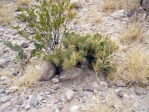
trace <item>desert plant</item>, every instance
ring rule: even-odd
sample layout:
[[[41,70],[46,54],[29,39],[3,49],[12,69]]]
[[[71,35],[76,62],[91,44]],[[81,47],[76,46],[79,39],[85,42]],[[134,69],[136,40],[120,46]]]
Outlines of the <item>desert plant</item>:
[[[0,5],[0,25],[6,25],[10,24],[13,19],[13,14],[12,14],[15,8],[15,6],[11,6],[6,2],[1,2]]]
[[[91,69],[92,68],[94,68],[94,70],[98,72],[99,71],[106,73],[110,73],[112,67],[114,70],[114,66],[113,65],[110,57],[111,55],[118,47],[109,37],[101,37],[101,35],[100,34],[96,34],[92,36],[90,35],[81,36],[73,32],[71,33],[67,33],[65,34],[65,38],[62,40],[63,48],[59,46],[58,45],[53,54],[45,56],[43,58],[52,62],[57,66],[63,69],[68,69],[78,65],[76,64],[80,64],[87,59],[89,61]]]
[[[64,1],[58,0],[40,0],[39,3],[39,5],[33,5],[29,7],[22,8],[21,10],[21,14],[17,16],[17,19],[21,21],[27,23],[26,28],[23,29],[18,26],[13,26],[13,28],[17,30],[20,35],[30,41],[32,41],[34,42],[35,50],[34,48],[31,52],[31,57],[36,55],[38,53],[36,52],[47,51],[45,52],[50,53],[54,50],[56,43],[57,45],[62,37],[63,39],[64,34],[67,29],[67,26],[73,18],[75,14],[73,11],[74,5],[75,4],[70,4],[70,0],[62,0]],[[13,45],[11,43],[7,42],[4,44],[12,49],[14,49],[14,46],[17,46],[18,48],[18,45]]]
[[[143,27],[142,26],[144,25],[137,22],[133,22],[131,23],[130,23],[127,25],[119,36],[120,39],[122,43],[132,44],[130,43],[135,42],[139,42],[143,40],[143,37],[144,39],[146,35],[145,34],[142,30]]]
[[[117,76],[116,78],[124,80],[126,83],[130,83],[134,84],[132,83],[147,84],[148,82],[148,80],[147,80],[149,76],[149,53],[146,47],[143,46],[138,44],[135,44],[131,45],[131,46],[125,53],[125,54],[120,53],[122,57],[118,57],[118,56],[115,57],[116,61],[118,67],[116,68],[118,69],[117,72]]]
[[[102,7],[101,5],[101,10],[104,12],[113,12],[120,9],[125,9],[126,11],[130,10],[137,11],[135,10],[139,7],[140,3],[140,0],[103,0]]]

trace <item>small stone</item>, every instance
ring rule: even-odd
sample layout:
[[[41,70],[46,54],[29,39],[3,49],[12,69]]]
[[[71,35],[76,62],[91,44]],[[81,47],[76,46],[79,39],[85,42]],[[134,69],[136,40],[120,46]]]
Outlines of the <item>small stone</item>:
[[[76,105],[71,107],[71,112],[75,112],[78,111],[79,107]]]
[[[43,98],[43,97],[39,95],[38,94],[36,98],[40,103],[41,101]]]
[[[82,88],[84,89],[82,90],[87,91],[94,92],[94,88],[92,86],[88,85]]]
[[[122,98],[123,96],[123,92],[121,91],[120,90],[117,94],[118,97]]]
[[[8,79],[6,76],[1,76],[0,79],[0,81],[4,81]]]
[[[21,46],[23,48],[28,48],[29,44],[24,42]]]
[[[55,111],[56,112],[60,112],[57,108]]]
[[[25,110],[28,110],[30,107],[30,105],[28,104],[25,106]]]
[[[119,80],[117,82],[116,80],[115,86],[120,87],[125,87],[126,85],[123,81]]]
[[[61,72],[60,77],[59,79],[63,81],[70,80],[74,80],[80,76],[81,74],[82,76],[82,70],[79,68],[74,67],[74,68]]]
[[[5,91],[2,87],[0,90],[0,94],[6,93],[5,92]]]
[[[148,93],[147,92],[145,88],[137,87],[135,89],[136,95],[140,95]]]
[[[13,86],[9,88],[7,92],[11,93],[15,92],[20,88],[17,86]]]
[[[56,83],[55,84],[59,83],[59,79],[57,78],[52,78],[52,82]]]
[[[75,91],[69,90],[66,92],[66,96],[68,100],[72,99],[73,98],[75,93],[73,92]]]
[[[115,11],[113,14],[112,12],[112,16],[119,18],[123,17],[124,16],[124,12],[126,11],[123,10],[119,10]]]
[[[57,90],[59,89],[59,84],[55,84],[52,88],[52,89]]]

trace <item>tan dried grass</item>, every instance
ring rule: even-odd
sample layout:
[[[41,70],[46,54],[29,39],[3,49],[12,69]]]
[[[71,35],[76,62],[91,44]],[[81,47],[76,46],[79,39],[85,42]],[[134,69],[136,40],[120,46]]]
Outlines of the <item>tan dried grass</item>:
[[[138,8],[140,4],[140,0],[103,0],[101,7],[101,10],[104,12],[109,12],[107,13],[112,12],[113,12],[120,9],[130,10],[134,10],[134,11]]]
[[[141,45],[137,44],[133,44],[135,45],[131,45],[131,46],[125,53],[122,57],[116,57],[117,66],[118,70],[117,71],[117,75],[115,77],[119,79],[119,78],[123,80],[128,83],[133,83],[146,84],[148,83],[149,73],[149,53],[145,47]]]
[[[16,6],[11,6],[6,2],[1,2],[0,5],[0,25],[7,25],[11,23],[14,18],[13,15],[14,7]]]
[[[121,34],[120,32],[119,38],[122,43],[132,44],[132,42],[138,42],[142,41],[145,37],[146,36],[144,32],[142,30],[142,24],[141,24],[138,22],[131,22],[133,23],[129,23],[123,30]]]

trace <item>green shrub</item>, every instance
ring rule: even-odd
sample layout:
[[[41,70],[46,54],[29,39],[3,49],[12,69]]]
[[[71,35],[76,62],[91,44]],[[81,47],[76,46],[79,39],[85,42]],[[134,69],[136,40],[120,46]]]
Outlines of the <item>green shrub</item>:
[[[73,12],[74,6],[74,4],[70,4],[70,0],[40,0],[39,3],[39,5],[33,5],[29,7],[21,9],[21,14],[17,16],[17,19],[21,21],[27,23],[26,28],[23,29],[18,26],[14,26],[13,28],[17,30],[20,35],[30,41],[34,42],[35,50],[34,48],[31,52],[31,57],[34,56],[36,56],[37,52],[46,51],[46,53],[50,53],[54,51],[55,47],[59,42],[61,38],[63,38],[65,31],[67,31],[67,26],[73,18],[75,15],[74,10]],[[8,46],[8,44],[4,44],[7,46],[11,48],[13,46],[10,42]],[[19,59],[22,60],[24,59]]]
[[[112,58],[111,57],[112,53],[118,49],[118,46],[109,38],[111,37],[101,37],[101,35],[100,34],[96,34],[92,36],[90,35],[81,36],[73,32],[71,33],[66,33],[65,36],[62,41],[62,45],[58,45],[54,51],[53,54],[49,55],[46,55],[42,58],[45,60],[49,60],[54,63],[57,67],[64,69],[68,69],[78,65],[78,63],[81,63],[87,59],[89,61],[91,69],[92,68],[94,68],[95,71],[98,72],[100,71],[105,73],[106,74],[107,74],[114,71],[112,70],[115,70],[115,68],[112,62]]]

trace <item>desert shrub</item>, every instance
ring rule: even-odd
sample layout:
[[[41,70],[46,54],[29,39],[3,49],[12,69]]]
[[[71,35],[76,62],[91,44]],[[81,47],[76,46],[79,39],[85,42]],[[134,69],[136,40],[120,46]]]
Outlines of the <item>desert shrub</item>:
[[[90,35],[80,36],[80,35],[73,32],[71,33],[67,33],[66,32],[65,37],[62,41],[62,46],[57,46],[53,54],[44,56],[43,58],[46,60],[50,60],[52,62],[58,67],[64,69],[68,69],[73,67],[76,66],[86,60],[88,60],[91,68],[95,68],[93,69],[98,72],[99,71],[103,72],[106,74],[110,73],[111,72],[116,69],[115,68],[114,65],[113,65],[111,56],[113,52],[117,50],[118,46],[107,36],[108,37],[103,37],[99,34],[96,34],[92,36]]]
[[[74,5],[72,4],[70,4],[70,0],[40,0],[38,5],[33,5],[29,7],[25,7],[21,9],[21,14],[17,16],[17,19],[27,24],[25,28],[22,28],[18,26],[13,26],[14,30],[15,28],[21,36],[29,41],[31,41],[34,43],[35,49],[34,48],[31,52],[31,56],[30,57],[37,55],[37,53],[44,51],[48,53],[50,53],[55,49],[55,45],[59,43],[60,39],[63,38],[64,34],[67,29],[67,26],[73,18],[75,14],[73,11]],[[24,60],[25,56],[24,58],[23,50],[20,46],[16,45],[13,45],[9,42],[5,42],[5,45],[12,49],[13,50],[18,52],[18,56],[19,60]]]
[[[123,54],[121,53],[119,57],[117,55],[115,59],[115,63],[116,62],[118,67],[117,68],[117,78],[119,78],[123,80],[127,83],[131,83],[134,84],[132,83],[146,84],[148,83],[149,71],[149,53],[146,47],[142,45],[139,45],[138,43],[136,44],[131,45],[131,47]]]

